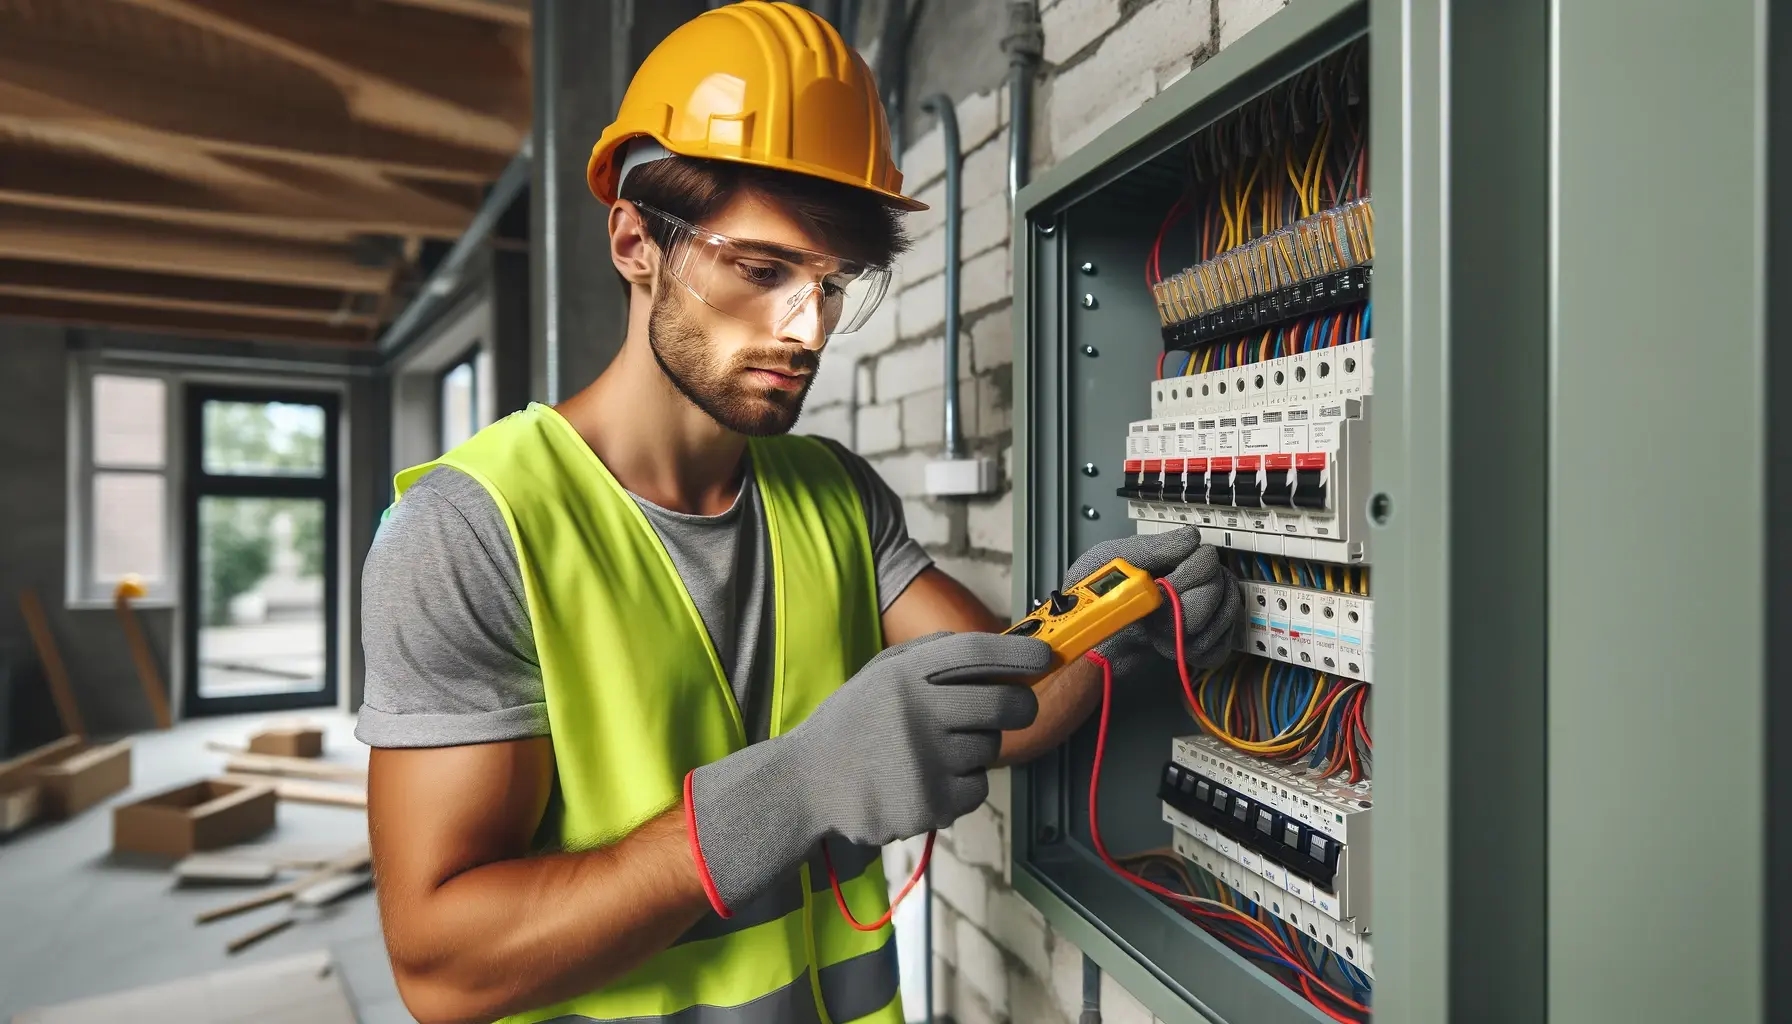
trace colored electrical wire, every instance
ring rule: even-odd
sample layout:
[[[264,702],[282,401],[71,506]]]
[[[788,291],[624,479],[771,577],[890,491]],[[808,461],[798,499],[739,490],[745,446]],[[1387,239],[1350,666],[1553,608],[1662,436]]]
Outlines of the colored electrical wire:
[[[934,831],[928,831],[918,866],[907,882],[890,902],[887,911],[874,922],[862,923],[852,913],[845,898],[825,841],[821,845],[823,861],[833,895],[840,913],[846,922],[856,930],[867,932],[877,931],[889,924],[901,902],[924,876],[930,861],[936,835]]]
[[[1103,863],[1127,880],[1157,895],[1185,904],[1189,913],[1227,918],[1244,924],[1263,940],[1266,948],[1299,973],[1301,989],[1310,1002],[1335,1020],[1356,1024],[1321,1001],[1313,989],[1314,984],[1338,1004],[1364,1014],[1370,1012],[1367,1006],[1339,992],[1317,974],[1299,963],[1298,957],[1268,926],[1222,902],[1181,894],[1130,871],[1115,860],[1102,839],[1099,824],[1099,800],[1100,780],[1112,705],[1113,675],[1111,663],[1097,651],[1090,651],[1085,656],[1102,672],[1102,695],[1091,775],[1088,811],[1092,844]],[[1184,638],[1180,629],[1175,634],[1176,659],[1185,689],[1189,686]],[[1167,581],[1157,580],[1171,605],[1172,621],[1181,621],[1181,598]]]

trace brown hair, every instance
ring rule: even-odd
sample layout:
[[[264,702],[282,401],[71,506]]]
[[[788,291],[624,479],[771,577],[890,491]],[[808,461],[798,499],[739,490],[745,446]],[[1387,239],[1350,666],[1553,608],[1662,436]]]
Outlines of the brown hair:
[[[867,190],[808,176],[742,163],[673,156],[639,165],[628,174],[619,191],[619,197],[648,205],[693,224],[701,224],[743,191],[760,194],[786,211],[830,254],[871,266],[890,267],[911,245],[902,225],[901,212]],[[669,229],[655,218],[647,218],[647,226],[662,250],[669,241]]]

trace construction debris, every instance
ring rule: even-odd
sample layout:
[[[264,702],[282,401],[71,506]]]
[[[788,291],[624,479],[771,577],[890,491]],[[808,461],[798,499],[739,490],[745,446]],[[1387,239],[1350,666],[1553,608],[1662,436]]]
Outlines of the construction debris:
[[[131,745],[129,739],[101,746],[89,746],[82,738],[70,735],[0,763],[0,834],[23,826],[35,818],[66,819],[129,787],[131,780]]]
[[[248,745],[249,753],[300,758],[317,758],[323,755],[323,731],[318,728],[300,725],[295,725],[264,730],[251,736]]]
[[[195,920],[202,924],[290,899],[316,884],[341,874],[365,870],[371,863],[370,847],[362,844],[332,861],[327,865],[292,882],[283,884],[258,894],[202,912]]]
[[[365,790],[269,776],[228,773],[219,777],[221,781],[244,785],[260,783],[271,786],[279,799],[283,801],[357,808],[366,808],[367,799]]]
[[[230,846],[272,830],[275,822],[276,797],[272,787],[262,782],[250,785],[208,779],[168,790],[113,809],[113,850],[174,857]]]
[[[222,854],[196,854],[184,858],[173,867],[178,884],[255,884],[273,882],[279,871],[279,866],[272,862]]]
[[[267,754],[246,753],[224,744],[208,743],[208,748],[233,754],[227,761],[226,770],[230,772],[275,775],[336,781],[362,782],[366,776],[365,769],[357,766],[297,757]]]

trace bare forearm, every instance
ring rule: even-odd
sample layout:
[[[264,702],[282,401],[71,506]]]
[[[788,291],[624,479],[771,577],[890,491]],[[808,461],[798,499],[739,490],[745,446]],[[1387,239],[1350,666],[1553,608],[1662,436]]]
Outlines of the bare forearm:
[[[601,849],[495,862],[460,873],[403,908],[382,908],[388,919],[388,942],[406,1004],[426,1022],[488,1021],[515,1012],[550,1005],[601,987],[663,950],[710,909],[689,846],[682,803],[615,844]],[[391,921],[401,915],[405,925],[395,936]]]
[[[1037,718],[1028,729],[1004,732],[997,767],[1023,763],[1032,760],[1061,743],[1086,720],[1100,701],[1100,674],[1096,666],[1085,659],[1079,659],[1070,665],[1051,674],[1034,687],[1039,706]]]

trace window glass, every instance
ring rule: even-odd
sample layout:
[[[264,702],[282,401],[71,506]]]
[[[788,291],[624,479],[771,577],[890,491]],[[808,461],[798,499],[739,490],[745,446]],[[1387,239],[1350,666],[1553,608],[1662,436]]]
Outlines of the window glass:
[[[470,359],[453,367],[443,375],[440,396],[442,432],[441,443],[443,451],[449,450],[470,438],[479,429],[480,421],[478,410],[479,386],[478,359]]]
[[[203,407],[202,427],[204,434],[203,465],[206,474],[227,475],[320,477],[324,475],[325,410],[317,405],[274,402],[207,401]]]
[[[92,457],[95,467],[163,469],[165,463],[166,413],[167,406],[166,383],[161,378],[98,374],[92,378]]]
[[[135,574],[151,585],[160,582],[165,572],[165,482],[162,474],[139,472],[103,472],[95,472],[92,483],[93,545],[91,566],[95,584],[110,586],[127,575]]]

